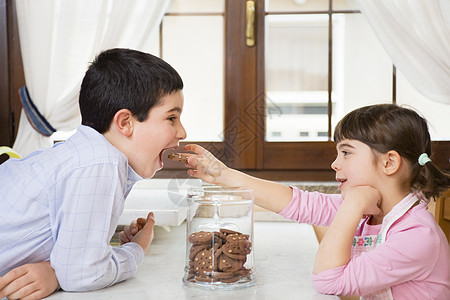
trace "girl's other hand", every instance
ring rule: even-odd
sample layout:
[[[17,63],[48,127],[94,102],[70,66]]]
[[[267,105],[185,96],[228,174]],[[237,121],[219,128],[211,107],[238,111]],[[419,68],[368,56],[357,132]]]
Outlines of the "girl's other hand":
[[[352,206],[360,211],[362,215],[373,215],[377,216],[382,214],[381,205],[381,195],[378,190],[372,187],[368,186],[357,186],[351,188],[343,195],[344,199],[344,204]]]

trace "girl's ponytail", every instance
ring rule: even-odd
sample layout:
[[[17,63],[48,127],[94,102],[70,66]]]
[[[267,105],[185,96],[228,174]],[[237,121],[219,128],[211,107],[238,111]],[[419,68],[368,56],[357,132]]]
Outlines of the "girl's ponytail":
[[[428,158],[428,154],[422,153],[419,157],[417,164],[413,167],[418,171],[414,172],[416,175],[412,180],[411,184],[413,189],[422,191],[427,198],[439,196],[439,194],[450,188],[450,173],[447,172],[440,169],[434,164],[432,160]]]

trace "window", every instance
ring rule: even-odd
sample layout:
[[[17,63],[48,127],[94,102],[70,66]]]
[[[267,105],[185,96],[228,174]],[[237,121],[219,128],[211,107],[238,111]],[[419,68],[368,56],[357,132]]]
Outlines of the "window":
[[[450,128],[448,124],[448,105],[428,101],[406,81],[401,71],[396,70],[368,23],[351,0],[255,0],[255,46],[246,46],[246,1],[206,0],[172,0],[159,31],[149,38],[151,53],[161,56],[177,69],[185,82],[185,110],[181,118],[188,132],[187,141],[197,142],[210,150],[228,165],[265,178],[279,180],[334,180],[334,172],[329,167],[335,156],[335,146],[331,139],[336,122],[354,108],[373,103],[394,102],[416,108],[429,120],[435,151],[439,155],[433,160],[448,170],[448,154],[450,150]],[[4,67],[0,68],[2,95],[0,102],[9,107],[18,87],[23,85],[23,73],[20,66],[20,53],[17,41],[17,29],[11,9],[3,8],[0,21],[9,23],[0,32],[0,47],[11,50],[2,59]],[[165,168],[155,175],[158,177],[186,176],[185,168],[174,162],[165,160]],[[6,144],[13,139],[13,133],[5,125],[0,133]],[[12,125],[10,112],[4,111],[0,119]],[[20,111],[20,103],[15,99],[14,105],[17,118]]]
[[[184,6],[188,1],[177,0],[172,2],[161,26],[161,57],[172,65],[180,74],[185,84],[184,90],[185,102],[184,112],[182,118],[188,134],[188,140],[193,141],[223,142],[224,109],[224,12],[224,2],[219,0],[197,1],[192,1],[191,5]],[[196,12],[190,10],[194,8],[203,9]]]
[[[228,165],[262,177],[283,180],[334,180],[334,172],[329,167],[335,156],[335,146],[332,140],[333,128],[344,115],[355,108],[369,104],[394,102],[412,105],[426,116],[443,115],[438,120],[428,117],[433,138],[439,140],[450,140],[450,129],[442,123],[447,118],[438,104],[429,105],[404,79],[396,69],[364,17],[352,0],[255,0],[255,46],[246,46],[246,1],[174,0],[162,24],[162,56],[180,72],[186,84],[184,121],[188,131],[187,141],[199,142]],[[167,162],[168,170],[160,172],[161,176],[169,176],[177,171],[185,173],[171,162]],[[447,142],[438,142],[438,147],[444,152],[449,147]],[[444,155],[439,159],[446,164]]]

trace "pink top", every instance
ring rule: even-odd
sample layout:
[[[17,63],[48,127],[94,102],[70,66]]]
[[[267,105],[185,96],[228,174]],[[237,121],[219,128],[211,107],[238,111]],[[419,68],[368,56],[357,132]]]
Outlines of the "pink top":
[[[427,205],[421,203],[411,209],[391,226],[387,233],[385,242],[378,246],[373,250],[351,258],[348,264],[316,274],[312,274],[313,285],[321,293],[339,295],[357,295],[364,296],[390,286],[394,299],[450,299],[450,252],[448,242],[443,232],[427,209]],[[303,223],[328,226],[332,221],[339,207],[343,200],[341,195],[331,195],[314,192],[301,191],[293,186],[293,199],[280,213],[283,217]],[[363,221],[357,230],[356,235],[376,234],[380,229],[380,225],[372,226]]]

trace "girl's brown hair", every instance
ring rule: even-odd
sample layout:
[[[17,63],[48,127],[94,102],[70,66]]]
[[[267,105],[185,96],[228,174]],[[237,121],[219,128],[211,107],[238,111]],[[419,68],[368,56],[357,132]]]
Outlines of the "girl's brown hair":
[[[366,144],[373,149],[383,154],[394,149],[402,157],[410,162],[412,172],[410,186],[412,190],[421,190],[426,197],[436,196],[450,187],[450,174],[440,169],[431,161],[422,166],[418,163],[418,159],[421,154],[425,153],[432,159],[431,141],[426,120],[420,116],[413,110],[392,104],[378,104],[359,108],[349,113],[337,124],[334,134],[334,140],[336,144],[345,139],[350,139],[357,140]]]

